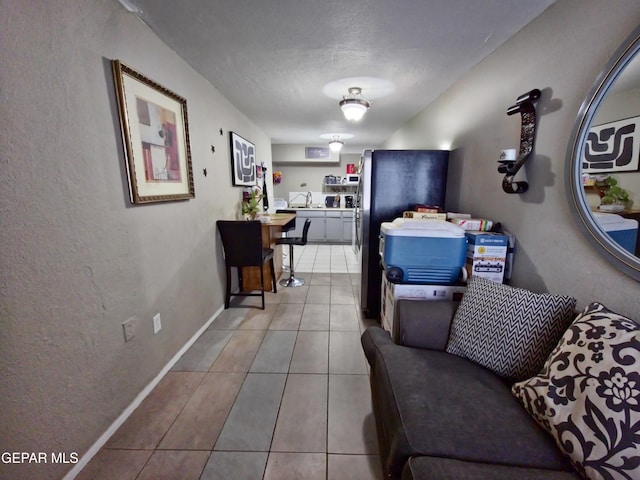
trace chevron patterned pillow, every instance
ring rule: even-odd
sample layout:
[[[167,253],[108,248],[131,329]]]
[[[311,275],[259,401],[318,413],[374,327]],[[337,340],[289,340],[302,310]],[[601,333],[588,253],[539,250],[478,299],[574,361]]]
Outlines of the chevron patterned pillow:
[[[540,371],[546,359],[572,320],[576,301],[573,297],[545,293],[537,294],[527,290],[493,282],[480,277],[470,277],[467,290],[454,317],[446,351],[469,359],[491,370],[510,381],[516,381],[528,378]]]

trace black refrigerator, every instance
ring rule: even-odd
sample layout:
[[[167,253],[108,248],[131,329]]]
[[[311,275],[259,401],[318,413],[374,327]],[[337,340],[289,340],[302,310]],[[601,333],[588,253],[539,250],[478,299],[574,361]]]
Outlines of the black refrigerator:
[[[377,319],[380,315],[382,270],[379,253],[379,238],[381,224],[402,216],[404,211],[413,209],[416,204],[438,206],[444,209],[449,155],[449,151],[433,150],[365,150],[361,158],[359,183],[356,198],[355,224],[356,250],[361,257],[361,284],[360,305],[365,317]]]

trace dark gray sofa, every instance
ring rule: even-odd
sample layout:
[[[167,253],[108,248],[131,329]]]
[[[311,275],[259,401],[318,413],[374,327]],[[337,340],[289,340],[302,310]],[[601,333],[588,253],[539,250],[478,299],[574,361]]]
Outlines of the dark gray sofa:
[[[389,333],[377,326],[370,327],[362,334],[362,344],[369,363],[372,395],[383,467],[387,478],[407,480],[476,480],[480,479],[511,480],[554,480],[577,479],[569,461],[556,446],[552,437],[540,428],[510,391],[510,385],[497,375],[467,359],[444,352],[456,304],[452,302],[434,302],[399,300],[397,304],[394,341]]]

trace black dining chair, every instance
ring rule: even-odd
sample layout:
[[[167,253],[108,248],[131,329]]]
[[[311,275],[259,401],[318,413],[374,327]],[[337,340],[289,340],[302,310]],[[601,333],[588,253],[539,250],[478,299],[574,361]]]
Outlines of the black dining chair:
[[[263,266],[268,260],[270,267],[273,292],[277,293],[274,262],[273,258],[274,249],[262,247],[261,226],[261,221],[234,221],[218,220],[216,224],[222,240],[226,272],[225,309],[229,308],[231,296],[261,296],[263,311],[265,307],[265,287]],[[254,266],[260,268],[261,293],[243,292],[242,267]],[[238,272],[239,288],[238,293],[231,293],[231,267],[236,267]]]
[[[302,246],[307,244],[307,237],[309,228],[311,223],[311,219],[306,219],[303,228],[302,237],[289,237],[276,239],[276,244],[289,245],[289,277],[280,280],[280,285],[287,287],[298,287],[304,285],[305,281],[304,279],[295,277],[294,270],[293,247],[296,245]]]

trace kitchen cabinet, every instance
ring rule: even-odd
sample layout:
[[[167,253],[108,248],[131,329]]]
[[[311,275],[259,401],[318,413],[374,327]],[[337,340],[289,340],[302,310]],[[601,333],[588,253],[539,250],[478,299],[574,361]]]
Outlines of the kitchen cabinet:
[[[342,212],[342,242],[347,243],[351,243],[353,234],[353,211]]]
[[[307,238],[309,242],[318,243],[351,243],[352,234],[353,210],[333,209],[328,209],[296,209],[297,214],[295,230],[289,232],[288,236],[293,236],[298,237],[302,236],[303,227],[306,219],[310,219],[311,223]]]
[[[325,241],[330,242],[342,242],[342,212],[338,211],[327,211],[325,219]]]
[[[325,221],[324,216],[319,216],[315,217],[311,216],[311,224],[308,233],[308,241],[313,242],[322,242],[326,241],[325,236]]]
[[[301,237],[304,224],[306,219],[311,219],[311,224],[308,233],[307,241],[314,242],[325,241],[325,215],[324,211],[305,209],[301,210],[297,210],[296,228],[289,234],[290,236]]]

